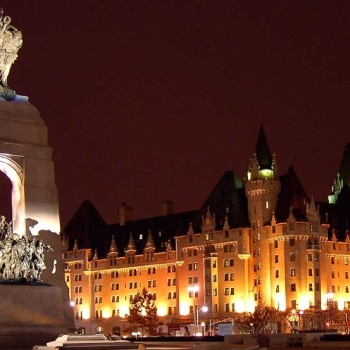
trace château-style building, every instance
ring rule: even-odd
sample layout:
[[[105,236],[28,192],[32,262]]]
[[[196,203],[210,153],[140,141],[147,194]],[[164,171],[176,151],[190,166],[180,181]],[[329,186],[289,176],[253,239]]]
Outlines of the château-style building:
[[[121,326],[129,312],[130,300],[144,287],[153,295],[158,311],[165,324],[182,324],[211,319],[227,319],[243,312],[252,312],[259,302],[280,310],[317,308],[326,309],[330,302],[339,309],[350,308],[349,275],[350,242],[349,238],[350,200],[350,144],[346,145],[342,161],[327,202],[315,202],[314,198],[307,196],[292,166],[285,175],[279,175],[275,154],[271,154],[263,127],[261,125],[254,154],[248,166],[247,178],[242,181],[233,170],[225,172],[200,209],[181,213],[173,213],[173,203],[169,201],[162,202],[162,216],[132,221],[131,208],[124,204],[120,207],[120,219],[118,224],[108,225],[88,200],[83,203],[64,230],[62,242],[65,266],[65,276],[74,310],[76,326],[92,332],[98,325],[110,333],[113,326]],[[202,306],[208,306],[208,311],[203,313]]]

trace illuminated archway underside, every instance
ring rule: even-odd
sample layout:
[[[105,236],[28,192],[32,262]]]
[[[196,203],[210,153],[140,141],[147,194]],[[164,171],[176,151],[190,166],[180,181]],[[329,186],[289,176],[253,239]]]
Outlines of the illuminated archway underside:
[[[15,157],[10,155],[0,154],[0,171],[4,173],[10,180],[12,184],[12,204],[13,230],[21,236],[26,233],[25,228],[25,217],[24,204],[23,181],[23,167],[18,164],[13,158],[18,158],[23,164],[23,157]]]

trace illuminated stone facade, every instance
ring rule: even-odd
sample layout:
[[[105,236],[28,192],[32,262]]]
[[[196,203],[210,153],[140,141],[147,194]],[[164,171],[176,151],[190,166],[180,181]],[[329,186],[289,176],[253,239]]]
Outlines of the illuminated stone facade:
[[[162,207],[171,209],[159,217],[140,220],[131,220],[131,209],[123,204],[119,224],[107,225],[90,203],[85,202],[65,229],[63,237],[65,268],[65,277],[74,306],[76,326],[92,332],[96,326],[103,326],[106,332],[111,332],[113,326],[122,325],[128,312],[130,299],[145,286],[154,296],[159,313],[165,324],[173,322],[185,324],[194,321],[198,309],[199,321],[213,319],[227,319],[240,313],[253,311],[258,302],[283,310],[290,309],[326,308],[330,301],[340,309],[350,307],[349,278],[350,243],[348,233],[347,205],[317,202],[307,196],[292,167],[283,177],[278,174],[276,158],[270,152],[264,131],[261,126],[254,155],[249,163],[247,179],[242,182],[233,171],[226,171],[200,209],[192,212],[172,214],[172,205]],[[345,180],[343,188],[337,188],[336,196],[346,202],[348,188]],[[341,168],[339,177],[346,179],[349,164]],[[199,309],[208,305],[208,310],[205,314]],[[344,158],[349,157],[345,151]]]

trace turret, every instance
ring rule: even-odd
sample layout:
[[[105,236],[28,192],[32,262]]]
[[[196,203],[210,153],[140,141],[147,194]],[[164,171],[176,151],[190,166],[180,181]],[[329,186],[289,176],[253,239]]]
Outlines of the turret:
[[[270,222],[272,217],[272,214],[275,210],[280,190],[280,183],[278,179],[277,163],[275,154],[271,155],[269,147],[264,130],[261,124],[255,151],[249,165],[245,187],[246,195],[248,199],[248,210],[250,223],[253,229]]]

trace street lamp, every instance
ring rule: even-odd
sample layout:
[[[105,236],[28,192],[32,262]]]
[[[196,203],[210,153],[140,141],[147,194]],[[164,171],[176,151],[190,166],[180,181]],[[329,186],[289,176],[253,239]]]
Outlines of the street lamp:
[[[327,302],[327,315],[328,313],[327,318],[328,316],[327,325],[329,329],[330,326],[330,300],[334,298],[334,293],[332,292],[326,294]]]
[[[203,335],[203,331],[202,328],[200,333],[199,330],[199,326],[202,326],[201,329],[203,326],[203,321],[201,325],[199,325],[199,311],[207,312],[208,311],[208,307],[206,306],[202,306],[200,309],[197,304],[196,313],[196,322],[194,335]]]
[[[299,330],[300,328],[303,332],[304,327],[303,322],[303,317],[302,319],[304,312],[304,310],[300,310],[299,313],[300,317],[299,318]]]
[[[208,311],[208,307],[207,306],[203,306],[199,309],[197,305],[197,326],[199,323],[199,311],[207,312]]]

